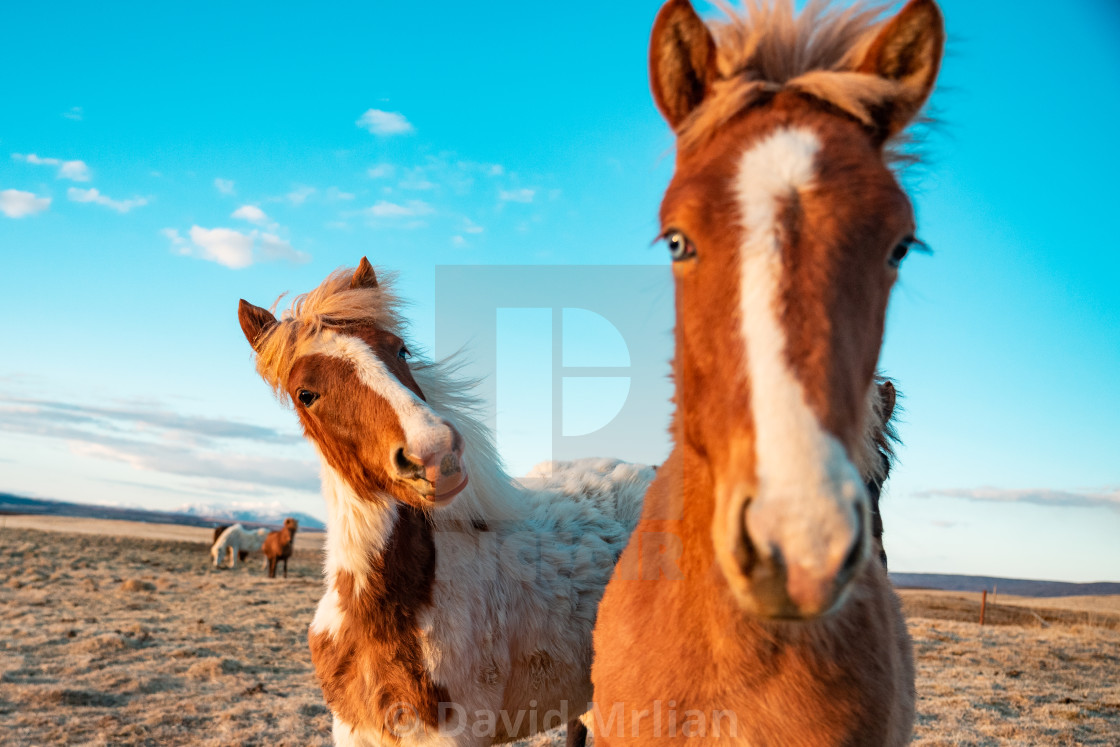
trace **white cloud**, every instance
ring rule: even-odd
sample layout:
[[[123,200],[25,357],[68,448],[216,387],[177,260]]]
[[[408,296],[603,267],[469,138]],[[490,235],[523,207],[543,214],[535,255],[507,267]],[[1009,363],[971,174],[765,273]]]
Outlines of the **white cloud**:
[[[235,190],[235,184],[233,180],[231,180],[220,178],[215,178],[213,183],[216,189],[223,195],[232,195]]]
[[[405,190],[421,191],[435,189],[437,185],[425,177],[421,169],[413,169],[398,185],[399,188]]]
[[[61,116],[65,118],[77,121],[81,121],[83,118],[83,108],[79,106],[73,106],[68,112],[63,112]]]
[[[1107,507],[1120,510],[1120,488],[1106,488],[1099,490],[1084,490],[1068,491],[1049,489],[1001,489],[985,487],[972,489],[936,489],[917,492],[914,496],[923,498],[936,497],[948,497],[980,502],[1028,503],[1047,506],[1076,507]]]
[[[326,196],[328,200],[335,201],[346,201],[353,200],[356,196],[352,193],[345,192],[334,186],[332,186],[327,189]]]
[[[84,182],[90,180],[91,174],[87,164],[80,160],[72,160],[64,161],[60,159],[51,157],[40,157],[35,153],[28,154],[12,153],[12,159],[34,165],[58,166],[57,177],[71,180]]]
[[[371,167],[367,170],[367,175],[372,179],[377,179],[386,178],[392,176],[394,172],[394,167],[390,164],[378,164],[378,165]]]
[[[422,201],[414,200],[403,205],[382,200],[365,210],[366,214],[374,217],[389,218],[410,217],[429,214],[433,212],[431,205]]]
[[[50,400],[18,400],[0,394],[0,431],[53,439],[64,443],[77,453],[120,461],[139,469],[208,479],[247,481],[252,483],[315,490],[318,482],[314,465],[307,463],[301,453],[296,459],[278,457],[286,452],[294,456],[302,450],[303,439],[293,430],[279,430],[249,422],[186,414],[147,404],[139,406],[104,403],[100,406],[90,406],[78,402]],[[268,457],[253,456],[252,451],[260,452],[262,446],[267,448]]]
[[[483,232],[484,228],[474,223],[468,218],[464,218],[464,232],[471,234],[479,234]]]
[[[233,269],[242,269],[257,262],[284,261],[303,263],[310,260],[309,255],[293,248],[290,242],[274,234],[255,230],[245,233],[229,228],[207,228],[195,225],[189,230],[190,242],[183,238],[175,228],[165,228],[161,232],[171,243],[172,252],[180,255],[197,257]]]
[[[272,261],[283,260],[298,263],[307,263],[310,259],[309,255],[294,249],[289,242],[273,234],[263,233],[260,237],[260,253],[265,261]]]
[[[85,203],[94,203],[107,207],[123,214],[135,208],[148,204],[149,198],[140,197],[124,200],[115,200],[99,192],[96,188],[82,189],[71,187],[66,194],[71,201]]]
[[[85,182],[90,180],[91,176],[88,166],[82,161],[78,160],[64,161],[60,167],[58,173],[59,178],[64,178],[74,181]]]
[[[467,242],[463,236],[459,235],[452,236],[451,242],[453,246],[458,248],[462,248],[467,246]]]
[[[0,191],[0,211],[10,218],[20,218],[46,210],[51,202],[51,198],[38,196],[33,193],[12,189]]]
[[[264,211],[257,206],[248,204],[240,207],[231,214],[231,217],[244,220],[259,225],[267,224],[268,218]]]
[[[190,255],[190,249],[187,245],[187,241],[180,235],[177,229],[171,228],[166,228],[161,230],[161,234],[168,238],[172,245],[173,250],[178,254],[183,255]]]
[[[479,174],[489,177],[497,177],[505,174],[506,170],[501,164],[493,163],[485,163],[466,160],[459,160],[455,164],[459,171],[466,173]]]
[[[385,136],[410,133],[415,129],[400,112],[391,112],[370,108],[357,120],[356,125],[366,129],[372,134]]]
[[[310,195],[314,194],[316,190],[313,187],[301,186],[286,195],[287,200],[294,205],[302,205]]]
[[[60,159],[54,158],[42,158],[33,153],[29,154],[12,153],[12,159],[35,165],[51,165],[56,166],[61,163]]]
[[[252,253],[254,238],[253,234],[244,234],[232,229],[222,228],[207,229],[196,225],[189,230],[191,240],[201,251],[201,257],[233,269],[245,268],[253,263]]]
[[[498,196],[500,201],[506,202],[529,203],[533,202],[536,190],[527,188],[510,190],[503,190],[499,189]]]

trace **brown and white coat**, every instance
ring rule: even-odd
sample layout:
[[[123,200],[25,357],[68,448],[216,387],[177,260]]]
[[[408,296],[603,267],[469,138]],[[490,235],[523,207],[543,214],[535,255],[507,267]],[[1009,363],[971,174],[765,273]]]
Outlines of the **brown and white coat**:
[[[326,590],[310,626],[309,639],[316,672],[333,715],[336,745],[485,745],[521,737],[577,719],[590,703],[591,634],[601,594],[637,518],[654,469],[608,459],[551,464],[542,477],[516,482],[504,473],[488,432],[474,415],[477,405],[450,365],[407,362],[393,296],[364,260],[358,270],[336,273],[278,322],[268,312],[242,302],[241,325],[257,351],[261,375],[294,402],[306,434],[320,454],[322,487],[328,513],[325,566]]]

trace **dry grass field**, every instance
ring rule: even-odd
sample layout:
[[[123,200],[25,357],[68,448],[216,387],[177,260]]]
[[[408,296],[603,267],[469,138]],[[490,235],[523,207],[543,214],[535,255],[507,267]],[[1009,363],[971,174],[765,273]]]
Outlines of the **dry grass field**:
[[[311,670],[305,632],[320,594],[319,534],[298,535],[287,581],[264,579],[259,556],[235,571],[210,571],[206,549],[208,530],[117,522],[0,516],[0,743],[16,745],[329,745],[330,720]],[[919,713],[915,745],[1120,745],[1120,597],[1037,600],[1001,598],[987,608],[990,625],[978,627],[979,599],[973,595],[903,590],[918,660]],[[533,740],[534,746],[563,743],[556,733]]]

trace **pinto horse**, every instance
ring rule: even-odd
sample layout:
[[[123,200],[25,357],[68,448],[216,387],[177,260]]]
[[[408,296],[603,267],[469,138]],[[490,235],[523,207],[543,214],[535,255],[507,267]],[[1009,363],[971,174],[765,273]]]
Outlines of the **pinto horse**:
[[[479,404],[450,365],[413,360],[391,286],[364,258],[357,269],[336,271],[312,292],[299,297],[279,321],[269,311],[241,301],[238,320],[256,354],[258,371],[280,396],[292,403],[306,436],[321,456],[323,493],[327,505],[326,588],[308,632],[312,661],[334,720],[333,735],[337,745],[487,745],[519,738],[568,723],[568,744],[581,745],[587,733],[579,719],[590,703],[591,634],[601,593],[639,516],[642,497],[655,471],[608,459],[551,464],[547,477],[515,484],[502,470],[490,435],[474,414]]]
[[[894,395],[874,387],[887,303],[903,258],[915,243],[913,209],[890,168],[900,135],[920,111],[934,84],[944,46],[943,20],[933,0],[912,0],[887,21],[865,6],[833,11],[814,1],[797,17],[789,0],[764,8],[756,2],[709,28],[686,0],[670,0],[659,12],[652,31],[650,66],[654,100],[677,136],[675,171],[660,208],[663,236],[671,255],[676,297],[674,449],[646,495],[643,516],[604,595],[594,638],[595,736],[598,745],[725,743],[757,745],[900,745],[909,741],[914,717],[914,672],[910,639],[883,563],[874,561],[873,520],[865,478],[881,456],[870,421]]]

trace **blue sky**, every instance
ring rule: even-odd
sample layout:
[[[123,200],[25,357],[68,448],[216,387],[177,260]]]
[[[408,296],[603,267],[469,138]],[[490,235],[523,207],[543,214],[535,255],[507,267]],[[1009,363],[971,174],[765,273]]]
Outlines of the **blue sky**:
[[[439,335],[435,295],[437,267],[449,265],[661,265],[668,271],[663,249],[652,247],[658,201],[671,173],[671,137],[649,100],[645,64],[648,33],[658,2],[619,1],[579,12],[557,5],[509,3],[350,4],[314,13],[295,3],[66,5],[20,4],[7,9],[0,50],[6,77],[0,116],[0,491],[71,500],[173,508],[186,503],[274,502],[322,516],[315,463],[289,412],[279,406],[256,376],[234,315],[238,297],[267,305],[281,292],[307,290],[334,268],[363,256],[399,272],[419,345],[432,349]],[[906,175],[931,255],[908,258],[890,313],[883,365],[906,395],[901,460],[885,503],[888,549],[895,570],[969,573],[1077,580],[1120,579],[1120,261],[1108,216],[1115,214],[1120,152],[1109,143],[1120,117],[1120,10],[1110,2],[990,4],[953,0],[942,3],[952,41],[933,106],[942,123],[926,141],[927,162]],[[497,397],[499,440],[514,469],[547,456],[548,440],[531,437],[534,384],[509,383],[547,368],[539,315],[502,316]],[[610,332],[591,327],[561,346],[563,359],[618,355]],[[663,431],[647,427],[616,447],[621,456],[657,461],[669,447]],[[619,392],[606,385],[566,416],[586,431]],[[672,297],[654,283],[641,301],[650,319],[664,320]],[[666,416],[668,402],[650,395],[638,405]],[[664,329],[649,338],[671,353]]]

